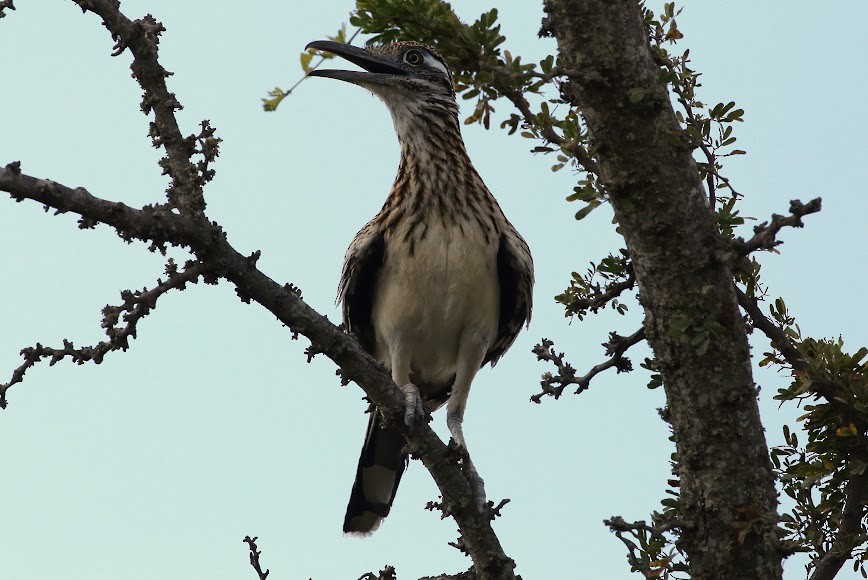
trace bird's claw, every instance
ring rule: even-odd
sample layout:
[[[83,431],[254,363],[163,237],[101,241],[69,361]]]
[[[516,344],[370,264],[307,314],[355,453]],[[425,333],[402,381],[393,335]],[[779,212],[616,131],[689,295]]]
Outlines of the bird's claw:
[[[400,388],[405,398],[405,405],[404,422],[412,432],[418,420],[424,419],[425,413],[423,401],[419,389],[410,382]]]

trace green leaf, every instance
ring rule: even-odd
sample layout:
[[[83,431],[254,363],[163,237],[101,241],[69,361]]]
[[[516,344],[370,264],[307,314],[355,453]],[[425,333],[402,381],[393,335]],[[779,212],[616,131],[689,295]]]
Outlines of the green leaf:
[[[597,200],[591,200],[587,205],[576,212],[575,217],[576,220],[581,220],[583,219],[599,206],[601,202]]]
[[[271,112],[275,110],[283,99],[289,94],[278,87],[274,87],[276,88],[268,92],[271,99],[262,98],[263,108],[266,112]]]

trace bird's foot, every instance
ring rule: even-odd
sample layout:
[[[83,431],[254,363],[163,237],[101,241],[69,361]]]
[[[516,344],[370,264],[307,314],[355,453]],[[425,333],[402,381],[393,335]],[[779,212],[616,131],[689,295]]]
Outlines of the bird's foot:
[[[423,401],[418,387],[411,383],[407,383],[399,388],[405,396],[405,406],[404,421],[408,428],[412,431],[418,420],[424,420],[425,414]]]

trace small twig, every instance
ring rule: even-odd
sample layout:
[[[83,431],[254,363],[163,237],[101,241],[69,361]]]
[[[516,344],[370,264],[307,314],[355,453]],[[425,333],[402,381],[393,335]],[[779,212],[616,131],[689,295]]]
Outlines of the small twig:
[[[15,10],[15,6],[13,4],[13,0],[0,0],[0,18],[7,16],[4,12],[5,9]]]
[[[261,569],[260,558],[261,553],[258,549],[256,543],[258,537],[245,536],[243,542],[247,543],[249,548],[249,558],[251,566],[254,568],[258,575],[259,580],[266,580],[271,571],[267,569],[264,571]]]
[[[395,569],[393,566],[387,565],[377,574],[370,572],[364,574],[357,580],[396,580],[397,578]]]
[[[753,326],[763,332],[794,370],[805,371],[808,365],[784,330],[763,314],[756,299],[745,294],[740,288],[736,287],[736,294],[739,305],[747,314]]]
[[[604,520],[604,523],[627,548],[628,552],[627,558],[632,570],[640,572],[647,578],[659,578],[661,570],[657,567],[653,568],[644,562],[637,556],[637,552],[645,551],[636,542],[624,536],[626,532],[639,540],[639,532],[644,532],[665,544],[667,540],[664,534],[682,526],[681,522],[674,520],[653,526],[649,525],[643,520],[635,522],[627,522],[620,516],[613,516],[612,518]]]
[[[645,339],[644,327],[629,336],[625,337],[613,332],[609,334],[609,341],[603,344],[609,359],[595,366],[583,376],[577,378],[575,369],[572,365],[564,360],[564,353],[558,353],[553,349],[554,342],[548,339],[544,339],[531,350],[537,356],[537,360],[552,362],[558,370],[556,375],[548,372],[543,375],[540,383],[542,388],[541,392],[531,397],[532,402],[539,404],[543,396],[548,395],[558,399],[566,387],[573,384],[579,385],[574,394],[579,394],[589,388],[590,382],[596,375],[610,368],[615,367],[618,373],[632,371],[632,362],[622,355],[630,348]]]
[[[821,198],[816,198],[805,204],[796,199],[790,202],[790,215],[784,216],[773,214],[770,222],[764,222],[754,227],[754,236],[746,241],[741,238],[736,238],[732,243],[734,251],[743,257],[759,250],[772,250],[783,242],[776,239],[777,234],[785,227],[795,227],[800,228],[804,226],[801,218],[807,215],[821,211]]]
[[[126,351],[129,347],[129,339],[137,337],[137,323],[154,309],[159,298],[171,290],[183,290],[188,283],[196,283],[206,267],[200,262],[187,261],[184,272],[178,272],[174,261],[170,260],[166,267],[167,279],[163,281],[158,279],[156,286],[152,290],[145,289],[138,291],[125,290],[120,293],[124,303],[118,306],[107,305],[103,310],[102,325],[109,340],[99,342],[95,345],[76,348],[71,341],[63,339],[63,348],[46,347],[38,343],[33,347],[24,348],[19,352],[24,358],[24,362],[14,370],[10,381],[0,385],[0,409],[5,409],[7,404],[6,393],[10,387],[23,381],[26,372],[42,360],[49,359],[51,366],[69,356],[78,365],[91,361],[99,365],[107,353],[118,350]],[[121,317],[126,324],[121,327],[117,326]]]
[[[504,95],[519,111],[527,124],[531,126],[536,126],[536,117],[530,109],[529,103],[524,97],[521,91],[502,89]],[[599,175],[599,167],[584,147],[577,143],[572,143],[567,146],[567,152],[573,155],[585,169],[587,171]],[[540,127],[543,138],[548,142],[556,145],[560,147],[564,146],[565,140],[555,132],[553,127],[549,124]]]
[[[585,298],[574,298],[564,304],[570,313],[577,313],[581,315],[588,310],[595,313],[626,291],[631,289],[635,286],[636,280],[632,265],[628,265],[628,271],[627,278],[621,281],[616,281],[606,285],[601,288],[599,284],[595,284],[591,285],[589,280],[589,296]]]
[[[604,524],[613,531],[629,532],[636,531],[646,531],[654,537],[662,538],[664,533],[671,531],[682,526],[681,522],[674,520],[665,522],[655,526],[649,525],[643,520],[632,522],[628,522],[620,516],[613,516],[611,519],[604,520]]]
[[[309,72],[316,70],[327,60],[331,57],[321,56],[318,62],[306,73],[287,90],[283,92],[288,95],[303,82],[308,79]],[[356,30],[347,41],[347,44],[351,44],[356,37],[361,31],[361,29],[356,29]]]

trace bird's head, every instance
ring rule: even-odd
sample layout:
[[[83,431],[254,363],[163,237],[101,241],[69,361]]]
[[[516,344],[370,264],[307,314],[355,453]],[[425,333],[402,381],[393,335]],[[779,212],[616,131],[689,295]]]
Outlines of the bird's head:
[[[309,43],[305,49],[315,49],[332,53],[360,66],[364,71],[332,70],[318,69],[310,72],[309,76],[331,78],[346,81],[366,88],[385,101],[394,114],[397,109],[430,105],[457,111],[452,76],[444,60],[434,49],[417,42],[401,42],[364,48],[337,42],[321,40]]]

